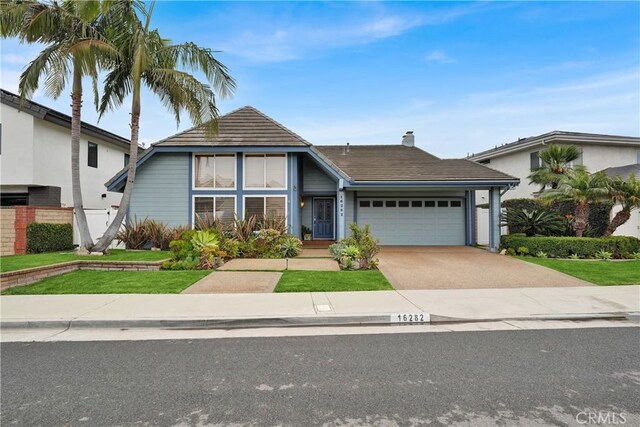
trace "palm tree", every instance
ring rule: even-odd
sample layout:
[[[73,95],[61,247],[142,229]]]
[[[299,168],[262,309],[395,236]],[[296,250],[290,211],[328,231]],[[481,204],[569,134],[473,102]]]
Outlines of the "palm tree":
[[[633,173],[625,180],[618,176],[610,180],[608,184],[608,188],[610,197],[615,203],[619,203],[622,209],[614,216],[606,230],[604,236],[610,236],[620,226],[628,221],[631,215],[632,210],[640,207],[640,181]]]
[[[141,110],[141,92],[144,85],[159,97],[162,103],[173,112],[179,124],[181,110],[186,111],[195,126],[203,126],[209,135],[213,135],[217,127],[218,110],[216,106],[215,94],[209,85],[201,82],[189,72],[177,69],[181,67],[194,72],[201,70],[216,91],[222,97],[230,96],[235,88],[235,82],[226,67],[215,58],[211,50],[197,46],[193,43],[171,44],[169,40],[162,38],[156,29],[150,29],[151,19],[155,2],[151,2],[148,10],[143,8],[141,12],[143,21],[133,12],[128,20],[114,20],[109,24],[110,32],[108,36],[118,48],[120,55],[113,63],[105,79],[104,93],[99,108],[101,116],[107,111],[121,106],[127,96],[131,94],[131,136],[130,157],[127,180],[117,214],[114,220],[94,247],[93,251],[106,251],[116,235],[129,207],[136,174],[137,151]]]
[[[568,146],[550,144],[547,149],[539,152],[538,156],[543,162],[542,166],[531,170],[531,174],[527,177],[531,184],[537,184],[541,186],[541,192],[548,186],[552,189],[556,189],[561,178],[573,169],[570,163],[580,158],[581,152],[573,145]]]
[[[128,8],[132,4],[130,0],[110,1],[101,1],[97,0],[53,2],[49,3],[34,1],[11,1],[3,0],[1,4],[0,29],[2,37],[17,37],[24,43],[42,43],[47,46],[25,69],[20,77],[19,89],[22,100],[33,95],[43,77],[46,94],[55,99],[59,97],[68,85],[68,80],[70,75],[72,88],[71,95],[71,155],[72,189],[75,216],[81,238],[80,249],[89,250],[93,244],[83,206],[80,178],[79,151],[81,124],[81,112],[83,93],[82,78],[88,76],[93,79],[94,98],[98,104],[97,81],[98,69],[104,58],[113,58],[119,53],[105,39],[100,28],[106,14],[121,8]]]
[[[590,203],[606,199],[608,195],[607,185],[608,179],[604,173],[600,172],[594,174],[590,174],[584,169],[578,169],[570,172],[564,175],[560,180],[556,189],[549,190],[543,194],[542,198],[547,200],[556,201],[572,201],[576,203],[574,218],[574,227],[577,237],[582,237],[587,226],[589,217]]]

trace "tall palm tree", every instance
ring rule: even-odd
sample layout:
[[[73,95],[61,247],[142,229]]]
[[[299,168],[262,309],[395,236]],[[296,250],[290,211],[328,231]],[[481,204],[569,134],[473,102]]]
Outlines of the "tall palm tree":
[[[559,182],[557,188],[545,192],[541,198],[553,201],[572,201],[576,203],[574,218],[574,227],[577,237],[582,237],[588,224],[590,205],[591,202],[601,201],[606,199],[608,195],[607,185],[608,179],[604,173],[600,172],[593,174],[589,174],[585,169],[581,169],[572,171],[562,177]]]
[[[579,158],[581,154],[579,150],[574,146],[559,145],[551,144],[548,148],[539,152],[538,156],[544,164],[538,168],[532,169],[531,174],[527,177],[531,184],[537,184],[541,186],[541,191],[548,187],[552,189],[556,189],[562,177],[574,169],[570,164]]]
[[[620,226],[628,221],[631,215],[632,210],[640,207],[640,180],[636,178],[636,175],[632,173],[626,180],[620,177],[616,177],[610,180],[608,184],[609,195],[613,202],[621,204],[621,210],[616,213],[606,230],[604,236],[610,236]]]
[[[80,247],[88,251],[93,245],[83,205],[80,177],[79,153],[83,91],[82,79],[87,76],[92,79],[95,100],[98,104],[97,79],[99,67],[105,58],[115,58],[119,52],[106,41],[101,28],[105,15],[121,8],[130,8],[131,0],[107,1],[93,0],[77,1],[65,0],[61,2],[23,1],[2,0],[0,14],[0,29],[2,37],[17,37],[24,43],[41,43],[46,45],[42,52],[26,67],[20,77],[19,88],[22,99],[29,97],[37,90],[43,76],[46,95],[55,99],[59,97],[68,85],[71,75],[71,155],[72,191],[76,221],[80,234]]]
[[[115,20],[109,25],[110,31],[109,37],[119,49],[120,55],[113,63],[105,79],[104,92],[99,109],[101,115],[107,111],[121,106],[127,96],[131,94],[131,138],[130,157],[127,180],[117,214],[103,236],[94,246],[93,251],[106,251],[115,237],[128,210],[135,180],[141,108],[141,92],[144,85],[159,97],[162,103],[173,112],[179,124],[181,111],[185,110],[195,126],[203,126],[209,135],[213,135],[217,127],[218,112],[214,90],[222,97],[230,96],[235,89],[235,82],[226,67],[215,58],[212,50],[200,47],[193,43],[171,44],[169,40],[162,38],[157,30],[149,28],[155,2],[151,2],[148,10],[143,9],[141,13],[142,21],[134,12],[124,26],[121,20]],[[190,73],[178,68],[185,68],[190,71],[201,71],[212,84],[214,89],[199,80]]]

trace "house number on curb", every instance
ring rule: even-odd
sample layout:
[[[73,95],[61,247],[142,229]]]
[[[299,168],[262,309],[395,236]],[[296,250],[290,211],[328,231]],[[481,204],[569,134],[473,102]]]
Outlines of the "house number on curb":
[[[427,313],[399,313],[390,315],[390,323],[430,323],[430,315]]]

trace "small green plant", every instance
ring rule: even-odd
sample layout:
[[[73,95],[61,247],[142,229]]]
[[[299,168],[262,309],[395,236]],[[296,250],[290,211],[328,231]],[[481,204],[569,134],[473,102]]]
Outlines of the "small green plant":
[[[343,251],[347,246],[346,242],[343,240],[340,241],[335,243],[330,246],[329,247],[329,251],[331,255],[334,260],[340,260]]]
[[[346,257],[342,259],[341,263],[342,269],[347,270],[356,270],[358,265],[355,260]]]
[[[636,260],[640,260],[640,252],[635,252],[631,254],[631,258]]]
[[[569,257],[569,259],[576,260],[580,259],[580,258],[577,254],[573,253],[575,254],[571,254]]]
[[[297,256],[301,252],[302,248],[302,244],[300,240],[296,237],[292,235],[283,235],[280,239],[277,249],[282,256],[286,258],[291,258]]]
[[[191,243],[194,249],[201,252],[205,249],[218,249],[219,245],[219,240],[216,235],[212,232],[208,231],[196,231],[191,239]]]
[[[539,258],[548,258],[548,257],[547,253],[546,253],[542,251],[538,251],[536,254],[536,257]]]
[[[612,253],[602,249],[598,251],[595,254],[596,259],[605,260],[610,260],[612,257]]]
[[[539,209],[532,210],[522,209],[507,208],[506,214],[504,218],[504,225],[508,225],[523,231],[528,238],[536,235],[553,235],[561,233],[565,229],[563,219],[557,213]]]
[[[526,256],[529,254],[529,250],[528,248],[524,246],[521,246],[516,250],[517,254],[518,254],[522,256]]]
[[[506,250],[506,254],[510,256],[514,256],[517,255],[516,250],[513,248],[509,248]]]
[[[354,245],[350,245],[343,249],[342,254],[342,258],[345,258],[350,259],[354,261],[360,258],[361,257],[361,253],[358,247]]]

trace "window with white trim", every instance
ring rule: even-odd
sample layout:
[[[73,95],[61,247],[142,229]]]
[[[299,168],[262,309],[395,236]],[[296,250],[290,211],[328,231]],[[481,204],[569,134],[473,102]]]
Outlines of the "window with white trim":
[[[265,218],[286,218],[286,197],[282,196],[247,196],[244,200],[244,208],[245,218],[256,216],[259,220]]]
[[[236,166],[235,155],[231,154],[220,154],[208,155],[195,155],[195,170],[194,187],[199,188],[216,188],[218,189],[225,188],[235,189],[235,182]]]
[[[198,196],[194,198],[194,224],[198,224],[199,221],[204,221],[208,222],[209,219],[214,218],[220,221],[225,225],[229,225],[233,223],[235,212],[235,197],[231,196]]]
[[[246,154],[244,157],[244,187],[256,189],[286,189],[286,181],[287,167],[286,162],[287,158],[286,154]]]

